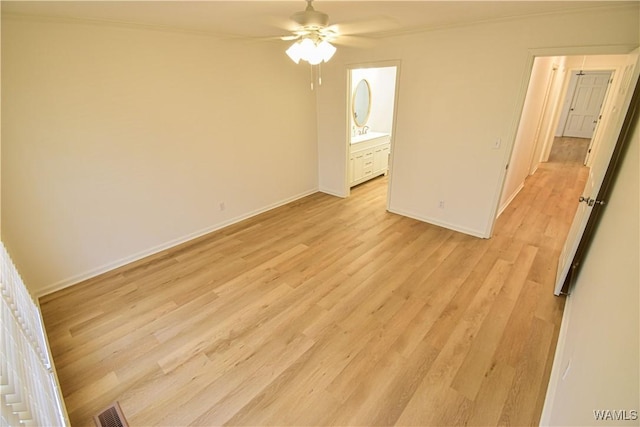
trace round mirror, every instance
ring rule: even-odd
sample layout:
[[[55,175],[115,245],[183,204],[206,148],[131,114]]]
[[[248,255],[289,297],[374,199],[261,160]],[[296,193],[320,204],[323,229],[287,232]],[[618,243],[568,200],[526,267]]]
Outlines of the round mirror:
[[[352,103],[353,120],[358,127],[364,126],[369,118],[371,102],[371,93],[369,83],[364,78],[358,83],[354,92]]]

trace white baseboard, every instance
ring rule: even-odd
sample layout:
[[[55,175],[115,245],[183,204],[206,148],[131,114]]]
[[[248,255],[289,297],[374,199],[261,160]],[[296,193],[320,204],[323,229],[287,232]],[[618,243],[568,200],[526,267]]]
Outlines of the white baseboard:
[[[458,225],[445,222],[435,218],[425,217],[419,214],[401,210],[389,208],[388,211],[392,213],[404,216],[424,222],[445,228],[458,232],[480,238],[487,238],[484,232],[464,227]]]
[[[317,190],[320,192],[337,197],[344,198],[348,197],[347,196],[343,191],[338,191],[324,187],[321,187]]]
[[[524,182],[520,184],[520,185],[514,192],[500,208],[499,207],[498,213],[496,217],[499,217],[503,212],[510,204],[524,187]]]
[[[46,286],[40,289],[36,296],[38,298],[55,292],[123,266],[141,259],[150,256],[210,233],[273,209],[315,193],[319,191],[317,187],[291,197],[239,216],[224,221],[171,240],[139,252],[119,259],[96,268],[78,274]]]

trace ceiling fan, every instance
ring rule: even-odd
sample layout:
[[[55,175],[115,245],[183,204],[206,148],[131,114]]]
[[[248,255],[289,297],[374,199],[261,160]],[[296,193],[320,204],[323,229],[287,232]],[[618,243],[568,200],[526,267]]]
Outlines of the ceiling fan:
[[[303,60],[315,65],[326,62],[332,57],[336,50],[332,43],[341,44],[353,44],[358,40],[348,34],[362,33],[372,26],[386,27],[389,21],[364,23],[360,22],[351,24],[329,25],[329,16],[325,13],[314,9],[312,0],[306,0],[307,4],[305,10],[293,14],[290,18],[292,25],[291,34],[281,37],[283,41],[295,41],[287,50],[287,54],[294,62],[298,63]],[[362,27],[358,32],[358,27]]]

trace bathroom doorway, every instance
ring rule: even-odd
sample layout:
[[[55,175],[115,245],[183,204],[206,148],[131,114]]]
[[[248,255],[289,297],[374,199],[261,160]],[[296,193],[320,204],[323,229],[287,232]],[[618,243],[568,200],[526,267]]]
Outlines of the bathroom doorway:
[[[352,188],[374,179],[387,176],[387,209],[389,198],[388,194],[389,182],[391,176],[396,116],[397,94],[399,63],[394,61],[364,65],[357,65],[348,67],[348,82],[347,95],[348,103],[346,124],[348,124],[346,194],[350,194]]]

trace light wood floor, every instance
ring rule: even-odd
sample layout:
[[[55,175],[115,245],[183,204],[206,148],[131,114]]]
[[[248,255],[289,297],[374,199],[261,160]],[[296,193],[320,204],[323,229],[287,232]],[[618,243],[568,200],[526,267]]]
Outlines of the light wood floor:
[[[353,188],[352,197],[344,200],[319,193],[41,299],[42,310],[67,407],[73,426],[92,425],[91,416],[117,399],[131,425],[538,425],[565,299],[552,296],[556,261],[586,175],[586,167],[551,163],[542,165],[498,221],[493,239],[479,239],[385,212],[386,177]]]

